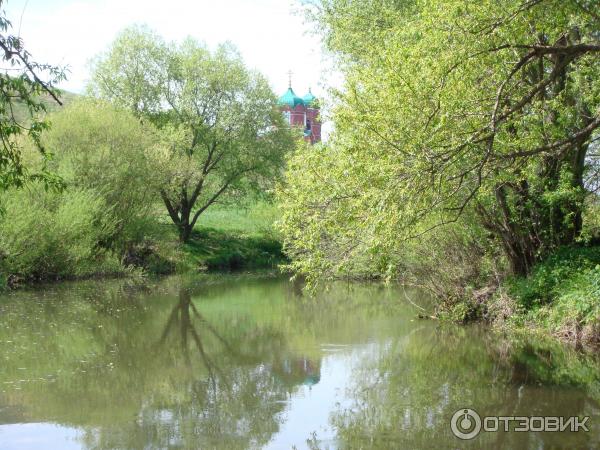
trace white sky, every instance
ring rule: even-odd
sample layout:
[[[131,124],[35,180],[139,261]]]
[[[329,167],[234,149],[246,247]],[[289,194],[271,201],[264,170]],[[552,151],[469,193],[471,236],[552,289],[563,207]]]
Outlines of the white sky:
[[[289,69],[293,72],[293,86],[296,94],[303,96],[311,86],[315,96],[324,97],[328,86],[340,86],[340,76],[332,72],[322,55],[320,42],[302,16],[293,12],[298,9],[298,2],[293,0],[7,0],[4,5],[8,18],[13,24],[14,35],[19,32],[35,61],[70,67],[67,81],[59,87],[74,92],[82,92],[88,77],[88,60],[106,49],[119,31],[131,24],[146,24],[168,40],[180,41],[189,34],[213,48],[220,42],[231,41],[241,52],[248,66],[257,69],[268,77],[276,94],[281,95],[287,88]]]

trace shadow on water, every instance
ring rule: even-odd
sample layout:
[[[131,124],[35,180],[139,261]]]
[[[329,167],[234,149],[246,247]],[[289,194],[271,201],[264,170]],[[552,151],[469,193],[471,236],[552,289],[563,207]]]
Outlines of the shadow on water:
[[[15,293],[0,298],[0,449],[50,448],[226,448],[372,448],[600,448],[600,365],[595,357],[583,355],[549,341],[509,339],[482,327],[458,327],[414,320],[416,312],[399,288],[367,284],[336,283],[314,298],[303,296],[297,287],[280,278],[249,275],[210,275],[191,278],[173,278],[137,285],[122,281],[72,283],[36,291]],[[450,417],[460,408],[472,408],[484,415],[530,415],[590,416],[590,433],[484,433],[471,441],[460,441],[450,432]]]

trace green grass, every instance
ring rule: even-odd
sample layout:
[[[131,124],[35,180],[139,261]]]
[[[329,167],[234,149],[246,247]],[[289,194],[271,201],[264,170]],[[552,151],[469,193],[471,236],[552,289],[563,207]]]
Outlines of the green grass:
[[[270,236],[275,237],[275,233],[273,225],[277,217],[277,208],[273,205],[261,202],[256,203],[243,207],[224,206],[216,205],[209,209],[200,217],[196,226],[196,230],[202,231],[203,230],[213,229],[228,233],[240,234],[244,236]]]
[[[278,236],[274,229],[273,224],[277,217],[277,209],[272,205],[262,202],[257,202],[247,207],[237,207],[216,205],[205,212],[200,218],[188,243],[181,245],[177,244],[176,229],[167,217],[162,216],[160,231],[159,254],[162,255],[149,270],[153,272],[166,272],[170,266],[174,266],[176,271],[258,269],[275,268],[279,264],[287,261]],[[171,265],[164,262],[171,261]]]
[[[206,229],[195,230],[190,240],[184,247],[188,259],[198,268],[205,268],[209,270],[232,270],[266,268],[274,268],[285,259],[280,242],[269,237],[249,236],[241,236],[215,229]]]
[[[592,247],[566,247],[562,248],[538,264],[527,278],[513,278],[508,281],[509,292],[527,311],[551,303],[561,296],[578,289],[579,285],[583,282],[582,277],[585,273],[593,273],[597,271],[600,264],[600,246]]]
[[[516,301],[520,313],[513,318],[513,322],[520,324],[528,324],[571,339],[580,339],[582,332],[586,340],[600,343],[599,321],[600,317],[600,247],[575,247],[561,249],[537,265],[531,274],[525,278],[515,278],[508,280],[505,284],[506,291],[510,297]]]

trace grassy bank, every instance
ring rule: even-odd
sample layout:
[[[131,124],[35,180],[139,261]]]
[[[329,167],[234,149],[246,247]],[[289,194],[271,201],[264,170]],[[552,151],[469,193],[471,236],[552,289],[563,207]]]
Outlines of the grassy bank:
[[[277,216],[277,210],[273,205],[259,202],[240,207],[229,207],[217,206],[206,211],[196,226],[188,243],[182,244],[178,242],[175,228],[164,216],[160,222],[161,238],[158,243],[156,255],[157,266],[147,266],[151,272],[160,273],[167,271],[185,272],[190,271],[255,269],[274,268],[286,261],[278,235],[273,231],[273,224]],[[171,262],[166,266],[161,266],[162,261]]]
[[[590,346],[597,347],[600,343],[600,246],[591,247],[566,247],[559,250],[538,264],[527,278],[512,277],[506,280],[490,298],[487,313],[490,320],[499,325],[510,327],[517,330],[533,330],[553,335],[578,346]]]
[[[436,314],[440,319],[463,323],[484,321],[502,330],[522,334],[537,334],[558,339],[579,347],[600,348],[600,245],[562,247],[535,265],[528,276],[524,277],[498,275],[477,279],[471,276],[460,280],[462,288],[459,295],[451,299],[440,297]],[[451,288],[449,292],[456,292],[457,288]]]
[[[84,225],[85,217],[79,224],[72,219],[78,212],[64,208],[46,219],[38,217],[41,223],[39,228],[35,228],[32,223],[24,224],[14,220],[8,222],[14,225],[14,230],[8,234],[14,236],[10,243],[6,242],[4,248],[13,248],[12,252],[6,251],[1,259],[0,286],[13,288],[42,281],[154,274],[274,268],[286,260],[278,237],[273,231],[273,224],[277,213],[275,207],[263,202],[256,202],[244,207],[229,207],[217,206],[208,210],[198,223],[189,241],[184,244],[179,242],[175,227],[162,215],[157,215],[143,227],[144,238],[135,243],[122,255],[106,250],[91,251],[80,238],[89,234]],[[29,230],[25,234],[20,230]]]

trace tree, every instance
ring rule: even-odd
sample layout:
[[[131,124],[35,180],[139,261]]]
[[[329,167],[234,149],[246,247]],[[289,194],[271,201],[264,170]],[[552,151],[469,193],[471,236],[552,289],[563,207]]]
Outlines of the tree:
[[[150,124],[142,124],[130,111],[117,108],[107,102],[91,99],[80,99],[50,116],[53,126],[45,135],[42,143],[55,155],[48,166],[63,179],[70,188],[90,190],[103,199],[105,220],[111,223],[110,231],[100,244],[122,255],[128,251],[129,247],[143,239],[153,204],[153,190],[157,185],[148,174],[157,171],[153,165],[155,149],[159,146],[156,129]]]
[[[143,120],[149,120],[161,130],[168,151],[159,156],[163,169],[158,176],[162,183],[160,195],[171,219],[178,229],[181,242],[187,241],[199,217],[205,210],[218,201],[261,188],[281,172],[285,154],[292,146],[291,134],[276,106],[276,99],[265,78],[260,74],[247,69],[236,50],[226,43],[211,52],[190,38],[180,45],[166,43],[145,28],[129,28],[121,33],[108,52],[96,59],[91,90],[97,95],[129,108]]]
[[[314,273],[335,268],[355,255],[354,249],[381,254],[397,251],[399,243],[462,219],[467,212],[487,230],[506,257],[513,274],[527,274],[535,262],[557,246],[575,243],[581,231],[584,200],[589,193],[590,144],[597,138],[600,119],[600,18],[589,0],[486,0],[474,3],[466,0],[364,1],[326,0],[309,4],[310,15],[319,22],[327,46],[337,54],[347,82],[335,114],[336,134],[324,160],[307,155],[298,156],[283,194],[289,205],[284,225],[288,230],[288,248],[299,257],[298,268]],[[299,179],[308,165],[314,173]],[[341,261],[330,261],[333,254]]]
[[[25,50],[22,39],[9,33],[12,24],[6,17],[4,11],[0,10],[0,48],[4,65],[0,78],[0,192],[12,186],[21,186],[25,181],[38,179],[48,184],[59,185],[60,181],[43,168],[37,173],[29,173],[22,163],[19,135],[27,134],[36,143],[40,153],[45,156],[45,151],[40,142],[41,132],[48,128],[48,123],[39,118],[39,114],[45,112],[48,99],[61,104],[58,90],[54,87],[56,83],[64,79],[64,72],[58,67],[33,61],[29,52]],[[25,109],[30,120],[22,120],[20,112]],[[0,9],[4,2],[0,0]]]
[[[145,251],[152,226],[149,216],[154,205],[153,179],[147,175],[154,172],[151,155],[157,145],[156,132],[150,124],[142,125],[132,113],[102,101],[80,98],[48,116],[53,126],[42,136],[42,144],[54,157],[48,162],[31,142],[24,144],[22,151],[23,163],[32,171],[45,166],[62,181],[66,188],[48,190],[42,181],[29,182],[26,189],[11,188],[3,192],[0,198],[4,213],[0,218],[0,272],[12,283],[24,279],[52,279],[120,271],[123,266],[140,263],[140,250]]]

